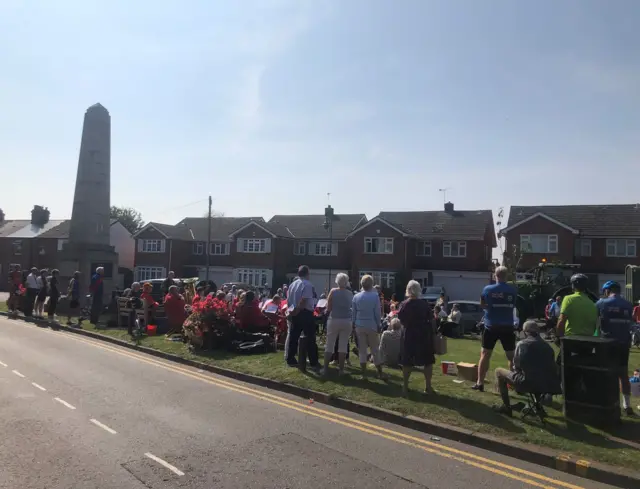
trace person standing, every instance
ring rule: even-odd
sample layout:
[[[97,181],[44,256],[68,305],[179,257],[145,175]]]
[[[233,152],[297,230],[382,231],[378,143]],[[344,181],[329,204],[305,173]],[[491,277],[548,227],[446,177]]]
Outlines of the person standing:
[[[348,349],[348,343],[352,330],[351,315],[351,310],[353,298],[353,293],[347,289],[349,278],[345,273],[338,273],[335,280],[337,288],[332,288],[328,295],[327,302],[326,314],[328,318],[327,324],[326,347],[324,355],[324,363],[323,376],[328,373],[329,364],[333,355],[331,348],[337,343],[338,364],[339,368],[338,373],[341,376],[344,372],[345,359]]]
[[[632,303],[620,296],[621,289],[620,284],[614,281],[607,281],[603,287],[603,294],[605,298],[599,300],[596,304],[599,314],[599,328],[601,337],[615,340],[617,348],[615,353],[619,368],[618,374],[623,398],[623,409],[628,416],[635,416],[630,403],[631,386],[629,381],[628,368],[630,349],[630,343],[633,309]]]
[[[417,281],[412,280],[407,283],[406,292],[407,299],[400,306],[397,316],[403,326],[403,333],[400,362],[403,367],[403,396],[408,395],[408,383],[413,367],[424,366],[425,388],[424,393],[428,395],[434,393],[432,386],[433,365],[435,364],[435,327],[433,315],[427,302],[420,299],[421,287]]]
[[[17,318],[17,311],[20,306],[21,294],[22,294],[23,278],[22,270],[20,265],[16,265],[9,275],[9,292],[10,294],[8,302],[8,308],[11,315]]]
[[[374,289],[373,278],[369,275],[364,275],[361,280],[361,284],[362,290],[353,296],[352,307],[352,322],[355,328],[357,340],[361,370],[363,378],[366,378],[366,368],[369,350],[373,358],[373,362],[376,368],[378,377],[383,379],[382,364],[379,357],[379,337],[378,333],[381,325],[381,310],[380,297],[378,291]]]
[[[598,309],[586,292],[588,287],[588,277],[583,274],[576,274],[571,277],[570,281],[574,293],[569,295],[565,296],[562,302],[560,313],[557,324],[557,329],[556,333],[557,337],[570,336],[594,336],[597,330],[598,314]]]
[[[75,271],[73,277],[69,282],[67,293],[69,300],[69,310],[67,320],[67,325],[72,326],[71,318],[75,311],[79,309],[80,303],[80,271]],[[77,326],[80,327],[83,319],[81,313],[78,317],[78,321]]]
[[[169,292],[170,287],[174,285],[176,285],[175,276],[175,272],[171,270],[168,274],[167,278],[163,281],[162,285],[162,289],[163,297],[165,297]]]
[[[288,320],[288,333],[285,345],[286,364],[291,367],[299,366],[296,356],[301,335],[304,337],[302,350],[306,350],[311,368],[318,372],[320,368],[318,357],[316,341],[316,330],[313,312],[315,303],[314,298],[315,293],[313,285],[309,280],[309,267],[303,264],[298,270],[298,278],[293,282],[288,290],[287,302]],[[300,366],[303,370],[307,367],[300,362]]]
[[[44,305],[46,301],[48,294],[47,271],[46,269],[42,269],[38,278],[37,277],[38,291],[37,298],[35,303],[35,307],[34,316],[40,319],[44,319]]]
[[[51,273],[49,284],[49,299],[47,311],[48,320],[52,323],[54,322],[55,314],[57,307],[58,301],[60,296],[59,285],[59,270],[53,269]]]
[[[39,288],[38,281],[38,277],[39,273],[37,268],[33,267],[30,272],[26,279],[26,290],[23,308],[23,310],[25,317],[33,317],[34,304],[37,297]]]
[[[90,322],[95,326],[97,326],[103,306],[104,285],[103,281],[104,269],[103,267],[97,267],[95,273],[91,278],[90,291],[92,297],[90,315]]]
[[[513,310],[516,304],[517,290],[512,286],[506,283],[508,270],[503,266],[498,266],[495,271],[496,283],[485,287],[481,297],[481,305],[484,309],[484,329],[482,333],[482,347],[478,370],[478,379],[472,389],[484,392],[484,380],[489,368],[491,356],[496,343],[500,341],[504,350],[509,363],[509,370],[512,369],[516,341],[516,337],[513,325]]]

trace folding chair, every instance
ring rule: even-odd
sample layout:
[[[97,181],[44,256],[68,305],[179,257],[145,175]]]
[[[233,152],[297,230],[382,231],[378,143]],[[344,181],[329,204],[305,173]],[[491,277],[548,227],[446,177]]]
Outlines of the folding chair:
[[[544,423],[546,418],[547,414],[544,408],[541,403],[542,398],[545,394],[535,393],[526,393],[528,398],[527,402],[525,406],[521,411],[522,415],[522,420],[529,416],[538,416],[541,422]]]

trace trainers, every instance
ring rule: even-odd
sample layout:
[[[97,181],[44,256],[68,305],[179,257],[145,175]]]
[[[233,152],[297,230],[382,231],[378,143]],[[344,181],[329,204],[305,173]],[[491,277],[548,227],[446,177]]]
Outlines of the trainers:
[[[476,384],[472,386],[472,390],[476,390],[482,392],[484,392],[484,385],[482,384]]]

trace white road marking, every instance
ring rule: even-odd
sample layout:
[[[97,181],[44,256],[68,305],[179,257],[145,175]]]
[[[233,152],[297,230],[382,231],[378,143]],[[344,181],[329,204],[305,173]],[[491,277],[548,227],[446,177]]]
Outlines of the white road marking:
[[[65,401],[57,397],[55,397],[54,400],[55,400],[68,408],[72,410],[73,410],[77,409],[72,405]]]
[[[4,367],[8,367],[8,365],[0,361],[0,366]]]
[[[38,384],[34,382],[32,382],[32,385],[42,391],[46,391],[46,389]]]
[[[117,434],[117,432],[104,424],[95,419],[90,419],[90,422],[99,427],[112,434]]]
[[[185,475],[184,473],[174,466],[154,455],[148,452],[144,455],[154,461],[155,461],[161,465],[175,473],[176,475],[181,476]]]
[[[25,378],[25,375],[24,375],[18,371],[16,370],[12,370],[12,374],[13,373],[19,377],[24,378]]]

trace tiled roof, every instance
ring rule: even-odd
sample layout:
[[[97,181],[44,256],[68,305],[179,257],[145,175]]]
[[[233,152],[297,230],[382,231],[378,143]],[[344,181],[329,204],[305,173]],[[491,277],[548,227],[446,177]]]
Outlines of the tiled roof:
[[[172,225],[154,222],[147,223],[152,226],[162,233],[166,235],[169,239],[186,240],[193,240],[193,237],[191,231],[187,225],[183,223],[180,223],[176,225]]]
[[[578,231],[583,235],[592,236],[640,236],[640,204],[625,204],[623,205],[577,205],[555,206],[511,206],[507,227],[511,227],[519,222],[532,216],[537,213],[541,213]]]
[[[252,220],[260,224],[266,223],[262,217],[214,217],[211,221],[211,240],[228,240],[230,234]],[[208,219],[205,217],[194,217],[192,218],[185,218],[173,227],[179,235],[171,236],[175,239],[184,239],[200,241],[207,241]],[[188,238],[185,233],[184,228],[189,232]]]
[[[41,238],[64,239],[68,239],[71,221],[69,220],[65,220],[60,222],[61,223],[38,236]],[[110,219],[110,225],[113,226],[118,220],[116,219]]]
[[[316,215],[276,215],[271,218],[268,223],[270,225],[277,225],[286,227],[295,238],[302,239],[327,239],[329,235],[328,231],[323,226],[326,217],[322,214]],[[363,220],[367,221],[365,214],[335,214],[333,220],[332,238],[340,240],[346,239],[347,235]]]
[[[13,221],[7,221],[2,225],[0,227],[0,237],[5,237],[19,239],[27,239],[37,237],[48,237],[46,235],[57,227],[66,222],[65,220],[49,220],[44,226],[38,226],[31,223],[31,220],[15,220]]]
[[[441,211],[382,212],[377,216],[402,230],[406,233],[420,239],[448,238],[453,239],[480,240],[484,239],[488,225],[493,223],[492,210],[455,210],[451,212]]]

